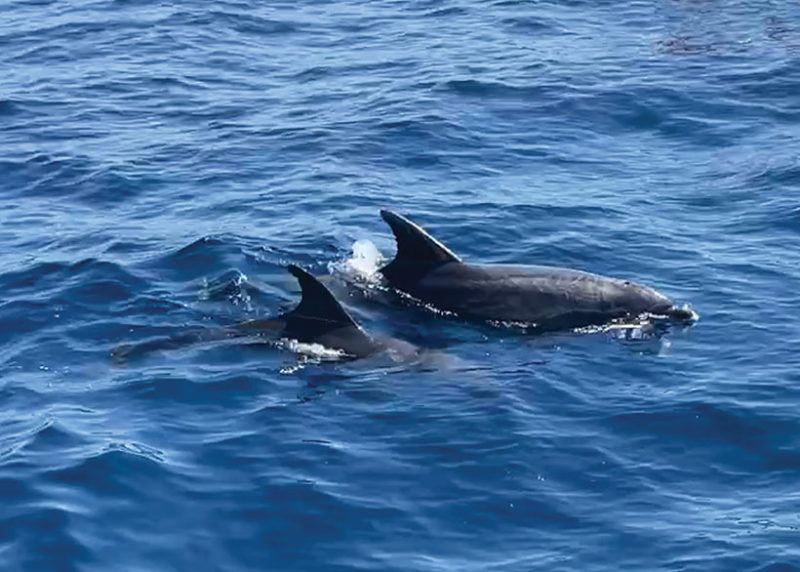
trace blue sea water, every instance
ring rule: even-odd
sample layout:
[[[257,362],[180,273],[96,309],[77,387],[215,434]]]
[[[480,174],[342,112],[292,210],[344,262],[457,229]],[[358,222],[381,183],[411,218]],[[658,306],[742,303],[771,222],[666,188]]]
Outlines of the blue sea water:
[[[11,571],[291,570],[460,571],[577,570],[786,571],[800,569],[800,4],[788,0],[350,1],[268,2],[4,1],[0,5],[0,569]],[[115,365],[108,355],[119,345],[276,314],[297,302],[299,289],[284,267],[292,262],[334,278],[392,256],[394,244],[379,208],[405,212],[468,261],[559,265],[634,279],[689,304],[701,315],[698,324],[653,339],[631,340],[607,333],[534,336],[464,324],[422,309],[381,304],[340,287],[338,293],[367,330],[417,343],[428,357],[412,362],[307,360],[293,351],[249,343],[206,343]]]

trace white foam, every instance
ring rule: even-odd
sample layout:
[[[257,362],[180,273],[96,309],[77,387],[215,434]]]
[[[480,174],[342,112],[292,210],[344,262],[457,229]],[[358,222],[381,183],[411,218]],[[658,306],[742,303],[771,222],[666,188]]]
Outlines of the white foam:
[[[349,357],[347,353],[341,350],[326,347],[317,343],[305,343],[292,339],[283,338],[277,342],[277,345],[282,348],[314,361],[334,361]]]
[[[581,327],[573,329],[574,333],[591,334],[606,333],[617,339],[628,341],[641,341],[650,339],[656,337],[655,324],[649,316],[641,316],[635,319],[627,321],[613,321],[606,324]]]
[[[379,279],[378,271],[381,265],[383,258],[376,246],[370,240],[364,239],[356,241],[352,246],[352,254],[350,258],[340,262],[334,263],[332,270],[337,270],[358,280],[369,282],[377,282]]]

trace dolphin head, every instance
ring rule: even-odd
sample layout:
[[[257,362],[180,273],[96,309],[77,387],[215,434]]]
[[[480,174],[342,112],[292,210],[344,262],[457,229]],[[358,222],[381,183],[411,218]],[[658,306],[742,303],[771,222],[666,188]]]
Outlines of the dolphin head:
[[[689,307],[679,307],[671,299],[652,288],[626,280],[617,282],[614,296],[620,306],[627,308],[630,314],[635,315],[647,314],[653,316],[662,316],[676,322],[694,322],[698,317]]]

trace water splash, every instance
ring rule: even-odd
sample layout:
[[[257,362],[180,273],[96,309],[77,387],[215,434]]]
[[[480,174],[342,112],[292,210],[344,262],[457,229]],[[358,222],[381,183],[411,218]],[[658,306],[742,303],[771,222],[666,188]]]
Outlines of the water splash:
[[[317,343],[308,343],[300,342],[294,339],[282,338],[275,343],[277,347],[287,350],[299,355],[307,361],[315,363],[326,361],[337,361],[351,356],[347,353],[341,350],[326,347]]]
[[[226,300],[235,306],[239,307],[248,312],[253,310],[251,297],[248,291],[248,277],[242,272],[238,270],[232,270],[210,280],[204,276],[201,282],[197,294],[198,301],[219,301]]]
[[[692,325],[699,319],[699,315],[687,304],[680,308],[692,317],[686,320],[676,321],[665,315],[643,314],[633,319],[626,319],[616,320],[606,324],[573,329],[574,333],[589,334],[606,334],[617,341],[636,343],[662,340],[664,335],[673,327],[684,327]],[[662,342],[668,345],[667,339]]]
[[[336,273],[340,273],[359,282],[375,285],[380,284],[380,275],[378,271],[384,259],[374,243],[367,239],[360,239],[353,243],[351,256],[345,260],[333,262],[329,264],[329,271]]]

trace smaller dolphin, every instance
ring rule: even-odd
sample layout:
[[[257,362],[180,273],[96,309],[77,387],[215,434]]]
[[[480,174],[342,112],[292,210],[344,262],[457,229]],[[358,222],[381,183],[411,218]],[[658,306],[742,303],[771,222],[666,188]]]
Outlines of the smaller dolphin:
[[[350,359],[366,357],[381,351],[389,350],[395,355],[407,356],[416,353],[416,347],[396,339],[377,340],[366,333],[322,283],[309,273],[295,265],[289,265],[288,271],[297,278],[301,288],[301,301],[294,309],[273,318],[248,320],[230,328],[218,329],[199,328],[176,336],[155,339],[136,344],[125,344],[112,350],[111,355],[114,362],[122,364],[135,357],[154,351],[182,348],[191,345],[228,339],[257,337],[272,340],[288,339],[307,344],[318,344],[328,349],[340,352],[340,357]]]
[[[680,321],[691,321],[697,317],[690,309],[676,307],[672,300],[651,288],[628,281],[565,268],[537,266],[476,265],[466,263],[415,223],[391,211],[381,210],[381,216],[388,223],[396,238],[397,250],[395,259],[379,270],[392,287],[439,309],[454,313],[463,319],[520,324],[534,331],[549,331],[604,325],[615,320],[634,318],[643,314],[663,316]]]
[[[385,349],[385,345],[369,336],[336,299],[327,287],[312,275],[296,265],[289,265],[288,269],[291,274],[296,277],[301,287],[301,301],[294,309],[273,319],[245,321],[237,326],[237,330],[243,334],[252,333],[258,334],[279,329],[279,338],[291,339],[302,343],[317,344],[330,349],[338,350],[348,357],[355,358],[365,357]]]

